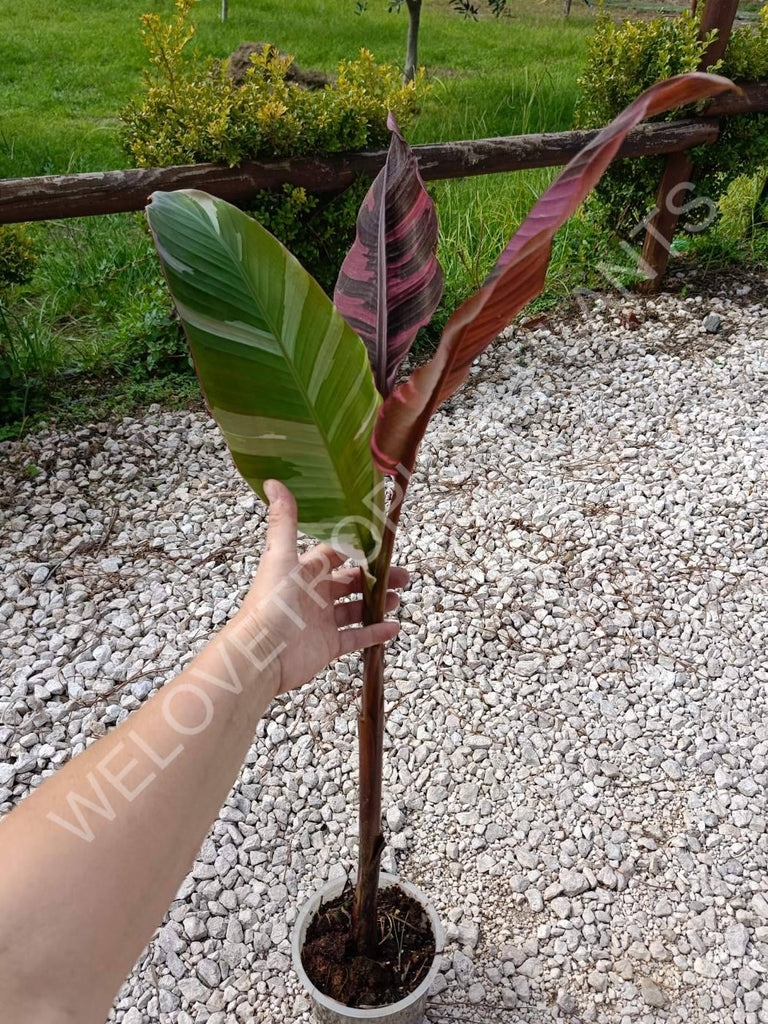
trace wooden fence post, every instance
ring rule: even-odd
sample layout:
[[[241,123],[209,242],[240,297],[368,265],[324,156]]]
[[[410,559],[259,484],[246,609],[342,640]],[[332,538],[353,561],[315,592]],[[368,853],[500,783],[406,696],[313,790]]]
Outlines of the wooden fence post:
[[[638,290],[645,293],[652,293],[658,290],[666,272],[672,243],[679,219],[682,193],[686,184],[690,182],[694,170],[692,162],[685,152],[672,154],[667,160],[657,193],[654,212],[648,223],[644,240],[640,265],[649,276],[638,284]],[[700,37],[705,38],[713,29],[717,29],[717,36],[705,53],[700,64],[700,69],[704,70],[722,57],[727,46],[738,6],[738,0],[706,0],[701,20]]]

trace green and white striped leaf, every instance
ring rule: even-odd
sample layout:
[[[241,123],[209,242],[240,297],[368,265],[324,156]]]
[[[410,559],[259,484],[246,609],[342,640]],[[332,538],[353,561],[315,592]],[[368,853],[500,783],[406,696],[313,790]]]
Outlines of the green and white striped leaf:
[[[345,322],[321,288],[276,238],[236,207],[200,191],[154,192],[147,208],[148,219],[176,307],[184,325],[203,392],[243,478],[263,497],[262,482],[273,477],[290,487],[298,503],[300,529],[347,552],[368,555],[377,545],[382,518],[382,479],[370,455],[370,436],[380,402],[363,342]]]

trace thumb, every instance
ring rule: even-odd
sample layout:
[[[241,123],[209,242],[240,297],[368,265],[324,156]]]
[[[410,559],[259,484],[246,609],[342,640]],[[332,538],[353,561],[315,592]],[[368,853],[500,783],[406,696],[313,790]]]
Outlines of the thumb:
[[[276,480],[267,480],[262,487],[269,502],[269,516],[268,520],[266,554],[271,552],[279,556],[291,556],[296,559],[297,529],[297,506],[294,496],[284,484]]]

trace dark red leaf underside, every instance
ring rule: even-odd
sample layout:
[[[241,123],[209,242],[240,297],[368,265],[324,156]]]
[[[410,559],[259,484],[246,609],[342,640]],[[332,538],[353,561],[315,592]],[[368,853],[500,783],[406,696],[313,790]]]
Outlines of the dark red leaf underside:
[[[701,73],[690,73],[656,84],[640,96],[575,157],[536,204],[502,254],[480,290],[459,306],[447,323],[436,354],[388,397],[379,411],[372,441],[374,459],[383,471],[412,470],[419,444],[434,410],[466,380],[471,363],[526,304],[542,292],[555,233],[586,198],[616,154],[628,132],[643,119],[736,87],[727,78]]]
[[[386,163],[369,190],[358,215],[356,239],[342,266],[334,295],[335,305],[347,322],[362,338],[368,351],[377,387],[385,398],[392,391],[399,366],[410,350],[419,328],[429,322],[442,294],[443,274],[435,255],[438,233],[437,218],[432,201],[422,181],[415,158],[390,114],[389,126],[393,133]]]

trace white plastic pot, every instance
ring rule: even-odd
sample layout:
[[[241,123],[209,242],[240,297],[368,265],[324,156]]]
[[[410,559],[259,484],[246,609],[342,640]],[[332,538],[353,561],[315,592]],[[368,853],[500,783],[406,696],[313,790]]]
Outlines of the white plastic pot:
[[[322,905],[341,895],[348,881],[345,876],[333,878],[314,893],[300,911],[292,934],[292,956],[294,969],[313,1006],[315,1020],[320,1024],[349,1024],[354,1021],[374,1021],[378,1024],[422,1024],[428,992],[438,971],[439,957],[443,947],[443,934],[440,922],[434,909],[420,890],[392,875],[380,873],[380,889],[396,885],[422,905],[427,915],[432,928],[436,947],[435,957],[428,973],[416,989],[404,998],[393,1004],[369,1009],[348,1007],[324,994],[309,980],[302,963],[301,954],[309,924]]]

